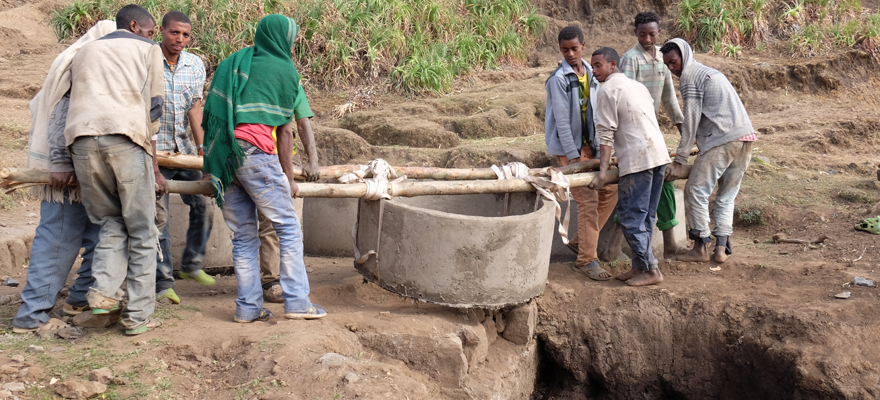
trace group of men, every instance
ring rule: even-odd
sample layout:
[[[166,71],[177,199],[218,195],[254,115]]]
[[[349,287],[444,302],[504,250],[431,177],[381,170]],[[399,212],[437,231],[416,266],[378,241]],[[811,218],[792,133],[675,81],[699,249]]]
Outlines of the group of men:
[[[87,312],[112,324],[120,315],[127,335],[137,335],[162,325],[152,317],[157,299],[179,304],[181,300],[174,289],[169,223],[168,180],[212,181],[215,197],[233,234],[233,255],[239,295],[234,320],[243,323],[270,318],[273,313],[262,307],[264,301],[284,303],[285,318],[314,319],[327,315],[321,307],[310,303],[308,279],[303,262],[302,233],[292,202],[298,192],[293,176],[292,157],[296,150],[293,131],[294,120],[309,157],[303,169],[309,181],[319,178],[317,155],[309,120],[313,116],[290,55],[299,28],[291,18],[270,14],[259,23],[253,45],[235,53],[219,65],[206,100],[202,101],[206,75],[202,59],[184,50],[191,40],[192,23],[186,15],[175,10],[162,17],[161,44],[153,41],[157,26],[152,16],[141,6],[129,5],[119,10],[115,22],[101,21],[55,59],[41,91],[31,103],[32,125],[27,166],[50,171],[50,184],[35,188],[41,203],[41,219],[35,235],[22,304],[12,323],[14,332],[53,331],[68,325],[49,314],[82,247],[82,263],[61,313],[72,316]],[[189,210],[189,223],[179,276],[209,286],[216,281],[202,269],[213,220],[213,200],[203,195],[180,195]],[[205,157],[203,171],[159,167],[157,151]]]
[[[596,280],[608,280],[612,276],[599,265],[597,250],[600,230],[616,210],[614,236],[609,240],[610,254],[619,253],[621,235],[632,249],[632,269],[615,277],[634,287],[660,283],[663,279],[651,247],[654,224],[663,233],[664,257],[694,262],[710,262],[711,235],[715,235],[714,261],[722,263],[732,254],[731,242],[734,202],[751,157],[751,147],[757,136],[738,94],[723,74],[694,60],[690,45],[682,39],[672,39],[661,47],[656,45],[661,29],[657,14],[642,11],[635,18],[633,30],[639,42],[622,57],[611,47],[603,47],[593,52],[589,63],[581,58],[586,45],[583,32],[574,25],[560,30],[558,41],[564,60],[546,81],[547,101],[545,136],[549,152],[557,156],[560,165],[597,158],[601,161],[599,174],[588,187],[571,188],[571,193],[577,205],[578,231],[568,246],[579,254],[573,268]],[[688,235],[695,245],[689,250],[680,249],[671,230],[677,225],[674,180],[685,177],[689,156],[694,143],[699,150],[684,190],[685,211],[690,227]],[[670,157],[657,120],[661,106],[682,135],[674,161]],[[617,185],[606,185],[612,150],[617,158],[619,181]],[[717,186],[714,230],[710,229],[709,198]],[[679,76],[684,112],[680,110],[671,75]]]

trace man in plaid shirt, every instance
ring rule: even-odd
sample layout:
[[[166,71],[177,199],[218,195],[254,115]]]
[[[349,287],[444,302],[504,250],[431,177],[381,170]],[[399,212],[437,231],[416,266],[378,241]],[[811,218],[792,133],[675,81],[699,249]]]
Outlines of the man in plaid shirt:
[[[153,140],[154,151],[177,153],[200,156],[204,134],[201,127],[202,117],[202,95],[206,74],[204,65],[200,58],[183,50],[191,39],[191,21],[186,15],[178,11],[173,11],[163,16],[161,31],[162,37],[161,49],[164,55],[165,101],[160,130]],[[154,156],[154,167],[157,187],[162,196],[157,202],[156,224],[161,233],[159,259],[157,263],[156,294],[157,301],[169,301],[179,305],[180,300],[174,289],[173,267],[168,222],[168,197],[166,180],[202,181],[202,171],[159,167]],[[207,244],[212,227],[213,207],[210,201],[202,195],[180,195],[182,200],[190,208],[186,244],[180,268],[180,275],[185,279],[192,279],[204,285],[212,285],[216,281],[202,270]],[[191,126],[192,138],[187,131],[187,126]]]

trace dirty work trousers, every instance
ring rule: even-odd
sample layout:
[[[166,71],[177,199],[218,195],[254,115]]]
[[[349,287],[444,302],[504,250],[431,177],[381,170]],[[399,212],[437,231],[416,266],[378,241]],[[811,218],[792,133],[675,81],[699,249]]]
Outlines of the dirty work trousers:
[[[280,268],[280,282],[285,312],[298,312],[312,307],[309,297],[310,288],[303,260],[303,246],[301,228],[294,209],[289,182],[283,173],[277,156],[264,153],[251,144],[239,140],[242,150],[248,155],[236,172],[236,177],[224,195],[223,217],[233,233],[233,258],[235,275],[238,282],[238,296],[236,300],[235,318],[241,320],[252,320],[259,317],[264,302],[260,276],[259,259],[260,240],[259,235],[258,212],[263,214],[272,223],[279,240]]]
[[[259,237],[261,242],[259,254],[260,258],[260,266],[261,284],[266,285],[272,283],[278,282],[280,278],[279,270],[280,260],[280,252],[279,241],[271,221],[261,213],[258,213],[259,231]],[[298,201],[294,199],[294,205],[298,219],[302,221],[302,198]]]
[[[676,218],[676,210],[675,189],[672,182],[665,182],[663,185],[660,196],[660,200],[657,208],[656,223],[658,230],[663,231],[673,228],[679,224]],[[618,224],[620,223],[617,215],[615,213],[614,218],[614,222]]]
[[[632,264],[634,269],[645,270],[657,269],[658,263],[653,254],[651,246],[654,225],[664,180],[665,165],[646,170],[629,174],[620,177],[618,186],[619,194],[619,201],[617,207],[617,213],[624,237],[633,251]]]
[[[213,224],[213,200],[199,194],[193,195],[180,194],[181,199],[189,208],[189,217],[186,238],[186,246],[182,255],[180,271],[189,274],[202,269],[206,250]],[[161,234],[159,242],[162,253],[162,262],[157,259],[156,284],[155,293],[174,287],[173,266],[169,228],[169,193],[156,202],[156,225]],[[160,167],[160,172],[166,180],[197,181],[202,180],[202,171],[168,168]]]
[[[13,321],[13,327],[29,329],[38,328],[40,323],[45,323],[50,319],[48,312],[54,308],[57,297],[64,285],[81,248],[84,248],[81,266],[77,272],[78,276],[70,288],[67,303],[77,307],[87,306],[86,294],[94,282],[91,269],[92,261],[100,227],[90,221],[83,204],[69,201],[69,193],[65,192],[63,200],[59,202],[42,200],[40,208],[40,221],[33,241],[30,262],[28,267],[26,284],[21,294],[22,303]]]
[[[124,280],[128,291],[129,300],[122,314],[122,323],[128,329],[135,329],[147,323],[155,308],[155,288],[157,240],[159,233],[155,225],[155,180],[151,156],[140,146],[124,135],[79,137],[69,148],[83,196],[83,204],[91,221],[100,226],[98,242],[94,252],[92,271],[95,282],[93,288],[102,295],[119,300],[120,288]],[[90,296],[89,300],[90,306],[95,307]]]
[[[571,236],[570,243],[578,248],[578,253],[576,265],[580,266],[588,264],[593,261],[598,260],[597,248],[600,231],[614,211],[615,206],[618,201],[618,185],[607,185],[598,191],[584,187],[571,188],[571,194],[577,205],[578,232]],[[557,156],[560,167],[568,165],[570,161],[564,156]],[[581,153],[588,153],[590,148],[584,147]]]
[[[723,237],[730,236],[733,231],[733,220],[734,202],[737,195],[745,172],[750,162],[753,142],[733,141],[711,149],[705,153],[697,156],[687,181],[684,194],[686,206],[687,219],[690,224],[691,231],[699,231],[699,237],[708,239],[710,235],[709,198],[717,184],[718,189],[715,202],[715,226],[713,234],[717,237]]]

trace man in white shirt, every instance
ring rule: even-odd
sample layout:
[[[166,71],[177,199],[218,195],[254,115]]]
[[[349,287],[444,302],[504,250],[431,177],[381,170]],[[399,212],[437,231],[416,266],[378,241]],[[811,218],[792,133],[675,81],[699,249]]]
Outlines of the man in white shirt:
[[[613,48],[603,47],[593,53],[591,61],[594,76],[603,83],[598,92],[595,118],[597,135],[600,141],[600,171],[589,187],[598,190],[604,186],[613,147],[618,161],[619,174],[617,215],[625,238],[633,253],[631,270],[616,277],[632,286],[652,285],[662,282],[663,278],[651,248],[651,243],[657,208],[664,180],[665,167],[670,161],[663,137],[656,118],[653,101],[647,88],[642,84],[626,77],[617,67],[620,57]]]

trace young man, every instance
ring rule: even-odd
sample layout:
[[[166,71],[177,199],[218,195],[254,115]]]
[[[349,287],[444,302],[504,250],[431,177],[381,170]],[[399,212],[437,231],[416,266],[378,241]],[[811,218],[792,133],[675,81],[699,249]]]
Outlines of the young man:
[[[205,80],[205,67],[200,58],[183,50],[191,40],[192,22],[183,12],[172,11],[163,16],[161,29],[162,37],[161,48],[164,58],[164,87],[165,101],[157,138],[152,142],[155,150],[197,156],[202,148],[203,139],[201,98]],[[157,273],[155,290],[157,301],[164,300],[179,304],[181,298],[174,292],[173,264],[169,231],[168,210],[169,198],[166,180],[198,181],[202,179],[202,172],[196,170],[159,167],[155,156],[153,162],[156,184],[163,196],[156,202],[156,224],[161,234],[159,241],[161,255],[157,256]],[[182,195],[181,199],[189,208],[189,223],[180,271],[181,278],[192,279],[203,285],[212,285],[216,280],[201,269],[213,222],[213,204],[204,195]],[[188,125],[192,130],[192,139],[187,132]]]
[[[732,252],[729,238],[733,231],[733,216],[734,204],[744,173],[750,162],[753,142],[757,140],[756,132],[736,91],[725,75],[694,60],[691,48],[686,41],[677,38],[669,41],[661,49],[665,63],[671,72],[679,77],[684,106],[684,118],[681,141],[674,161],[669,168],[667,179],[676,179],[681,173],[682,166],[687,164],[691,146],[695,140],[700,151],[690,172],[685,189],[686,214],[690,225],[689,238],[694,240],[694,248],[677,258],[682,261],[709,262],[710,233],[716,237],[714,258],[716,262],[724,262]],[[715,230],[710,232],[709,222],[709,198],[717,183],[718,187],[715,203]]]
[[[90,221],[82,204],[79,188],[67,186],[75,179],[73,164],[65,146],[64,131],[69,105],[70,65],[74,56],[82,46],[117,30],[114,21],[100,21],[76,42],[60,54],[53,63],[41,90],[30,103],[32,126],[29,143],[28,167],[50,171],[50,184],[37,186],[34,190],[36,197],[41,200],[40,219],[33,242],[26,283],[21,295],[22,303],[12,323],[14,333],[32,332],[38,329],[51,330],[65,326],[60,320],[50,318],[48,314],[55,305],[57,297],[65,282],[81,248],[84,248],[81,265],[62,310],[66,315],[76,315],[88,309],[86,293],[94,283],[91,266],[100,227]]]
[[[638,43],[631,49],[624,54],[620,61],[619,68],[624,75],[641,83],[647,88],[653,100],[655,113],[659,113],[662,104],[665,113],[681,133],[683,117],[679,107],[672,79],[672,75],[664,64],[659,46],[654,46],[661,32],[658,16],[652,12],[640,12],[635,18],[634,25]],[[657,228],[663,233],[664,251],[664,258],[673,258],[679,251],[679,247],[675,240],[673,228],[679,224],[676,217],[675,189],[672,182],[666,182],[663,186],[657,212]]]
[[[594,75],[603,84],[597,93],[596,129],[601,142],[600,172],[589,187],[599,191],[604,185],[613,147],[618,160],[619,176],[619,198],[617,212],[625,239],[632,249],[632,269],[616,278],[632,286],[642,286],[660,283],[663,279],[651,247],[653,227],[664,179],[665,167],[670,161],[654,110],[654,105],[647,88],[643,85],[624,76],[617,67],[619,55],[613,48],[603,47],[593,53],[591,60]]]
[[[599,84],[594,77],[590,65],[581,58],[585,44],[583,32],[577,26],[569,26],[561,30],[558,36],[559,49],[565,59],[546,81],[547,103],[545,122],[545,139],[549,153],[556,155],[560,166],[594,158],[599,154],[599,148],[593,116]],[[578,256],[573,269],[585,273],[589,278],[602,281],[610,279],[611,275],[599,266],[597,252],[599,232],[613,211],[618,199],[617,185],[609,185],[596,192],[584,187],[571,189],[577,208],[578,232],[571,241],[571,247],[577,249]]]
[[[221,62],[214,76],[205,107],[203,126],[205,130],[205,150],[204,169],[214,186],[214,192],[227,224],[233,233],[233,258],[238,287],[234,321],[242,323],[267,320],[273,316],[271,311],[262,307],[264,302],[258,262],[259,236],[257,213],[261,213],[272,222],[280,243],[280,279],[285,317],[291,319],[314,319],[326,316],[326,312],[320,306],[312,304],[309,298],[309,286],[303,258],[302,233],[292,203],[299,191],[293,179],[291,155],[293,147],[292,121],[299,97],[299,78],[290,54],[298,29],[293,19],[272,13],[261,20],[255,33],[254,46],[240,50]],[[273,133],[277,138],[277,145],[273,139]]]
[[[70,105],[64,133],[82,192],[84,206],[91,221],[101,226],[92,266],[95,283],[89,290],[87,298],[93,314],[107,314],[120,308],[121,292],[120,287],[125,280],[129,299],[122,313],[126,334],[137,335],[159,326],[159,322],[151,318],[155,307],[156,240],[158,233],[154,223],[156,190],[151,157],[152,150],[150,139],[158,131],[164,95],[161,49],[150,38],[155,30],[155,22],[146,10],[136,5],[127,5],[116,14],[116,22],[118,30],[82,47],[72,60]]]
[[[260,273],[264,299],[269,302],[278,303],[283,303],[282,290],[280,283],[280,245],[279,240],[271,221],[262,214],[258,214],[259,226],[259,237],[261,242],[259,254],[260,258]],[[304,166],[303,171],[306,175],[308,181],[316,181],[319,177],[318,157],[313,132],[309,121],[313,116],[305,93],[300,83],[297,98],[297,105],[293,112],[297,127],[297,133],[299,133],[308,154],[309,162]],[[293,153],[295,164],[297,153],[296,146],[294,146]]]

